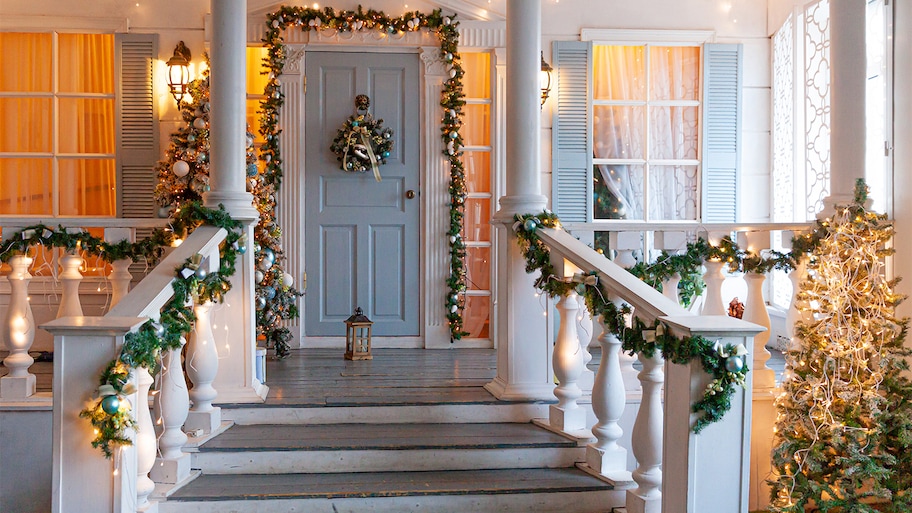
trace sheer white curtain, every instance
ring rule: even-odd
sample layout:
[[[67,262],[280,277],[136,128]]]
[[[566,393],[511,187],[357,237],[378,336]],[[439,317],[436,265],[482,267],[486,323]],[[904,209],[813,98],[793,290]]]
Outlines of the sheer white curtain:
[[[658,220],[696,219],[699,68],[699,47],[596,46],[593,53],[594,65],[594,158],[611,161],[596,165],[597,177],[611,195],[618,212],[606,217]]]

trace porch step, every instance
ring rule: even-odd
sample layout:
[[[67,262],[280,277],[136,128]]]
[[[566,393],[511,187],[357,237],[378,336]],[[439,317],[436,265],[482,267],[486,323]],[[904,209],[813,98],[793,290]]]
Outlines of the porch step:
[[[457,511],[516,512],[520,511],[581,513],[610,511],[611,505],[622,504],[622,493],[574,468],[543,469],[539,468],[518,468],[514,469],[419,472],[398,472],[266,475],[256,474],[221,475],[204,475],[177,492],[159,506],[162,513],[271,512],[277,511],[336,512],[400,512],[449,513]]]
[[[464,470],[519,468],[531,466],[551,468],[572,466],[585,458],[585,449],[573,441],[528,423],[466,423],[462,424],[381,424],[373,425],[351,424],[305,425],[235,425],[219,436],[202,445],[193,457],[194,468],[201,468],[208,474],[251,474],[377,472],[392,469],[403,471]]]

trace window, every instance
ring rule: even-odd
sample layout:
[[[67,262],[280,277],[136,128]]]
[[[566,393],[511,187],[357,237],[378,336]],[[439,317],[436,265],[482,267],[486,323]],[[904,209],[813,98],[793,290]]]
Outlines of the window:
[[[68,34],[56,33],[0,33],[0,110],[4,119],[0,126],[0,215],[107,216],[115,216],[117,209],[115,135],[115,43],[113,34]]]

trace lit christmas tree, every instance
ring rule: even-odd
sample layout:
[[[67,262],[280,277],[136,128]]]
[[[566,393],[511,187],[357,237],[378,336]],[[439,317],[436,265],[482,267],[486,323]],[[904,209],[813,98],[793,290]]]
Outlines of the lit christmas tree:
[[[252,193],[260,218],[254,230],[255,272],[256,289],[255,293],[257,336],[267,347],[275,350],[276,357],[283,358],[289,354],[290,331],[281,324],[283,320],[297,318],[296,298],[302,294],[294,289],[292,277],[283,268],[284,254],[281,248],[281,231],[275,218],[276,196],[277,191],[275,181],[264,175],[258,166],[253,135],[247,132],[247,190]],[[207,68],[200,78],[190,83],[189,90],[192,101],[181,106],[181,115],[186,125],[173,134],[164,159],[157,164],[158,181],[155,191],[155,198],[158,204],[170,214],[188,202],[202,200],[202,195],[209,190],[209,74]]]
[[[770,511],[803,513],[807,510],[838,513],[887,511],[896,513],[912,511],[912,387],[907,375],[909,350],[903,347],[908,319],[895,318],[895,307],[904,298],[893,291],[896,281],[885,279],[883,258],[892,252],[887,246],[895,232],[884,216],[866,210],[867,189],[859,179],[853,204],[838,208],[833,217],[819,222],[816,231],[799,242],[815,248],[810,258],[808,275],[797,298],[808,306],[803,321],[796,324],[796,336],[786,354],[786,372],[777,402],[778,418],[775,429]]]

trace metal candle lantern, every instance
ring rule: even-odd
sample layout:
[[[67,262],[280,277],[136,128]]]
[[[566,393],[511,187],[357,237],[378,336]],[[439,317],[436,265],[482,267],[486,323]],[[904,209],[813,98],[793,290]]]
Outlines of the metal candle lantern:
[[[365,315],[360,307],[356,307],[354,314],[345,321],[346,327],[346,347],[344,358],[350,360],[371,360],[371,335],[373,322]]]

